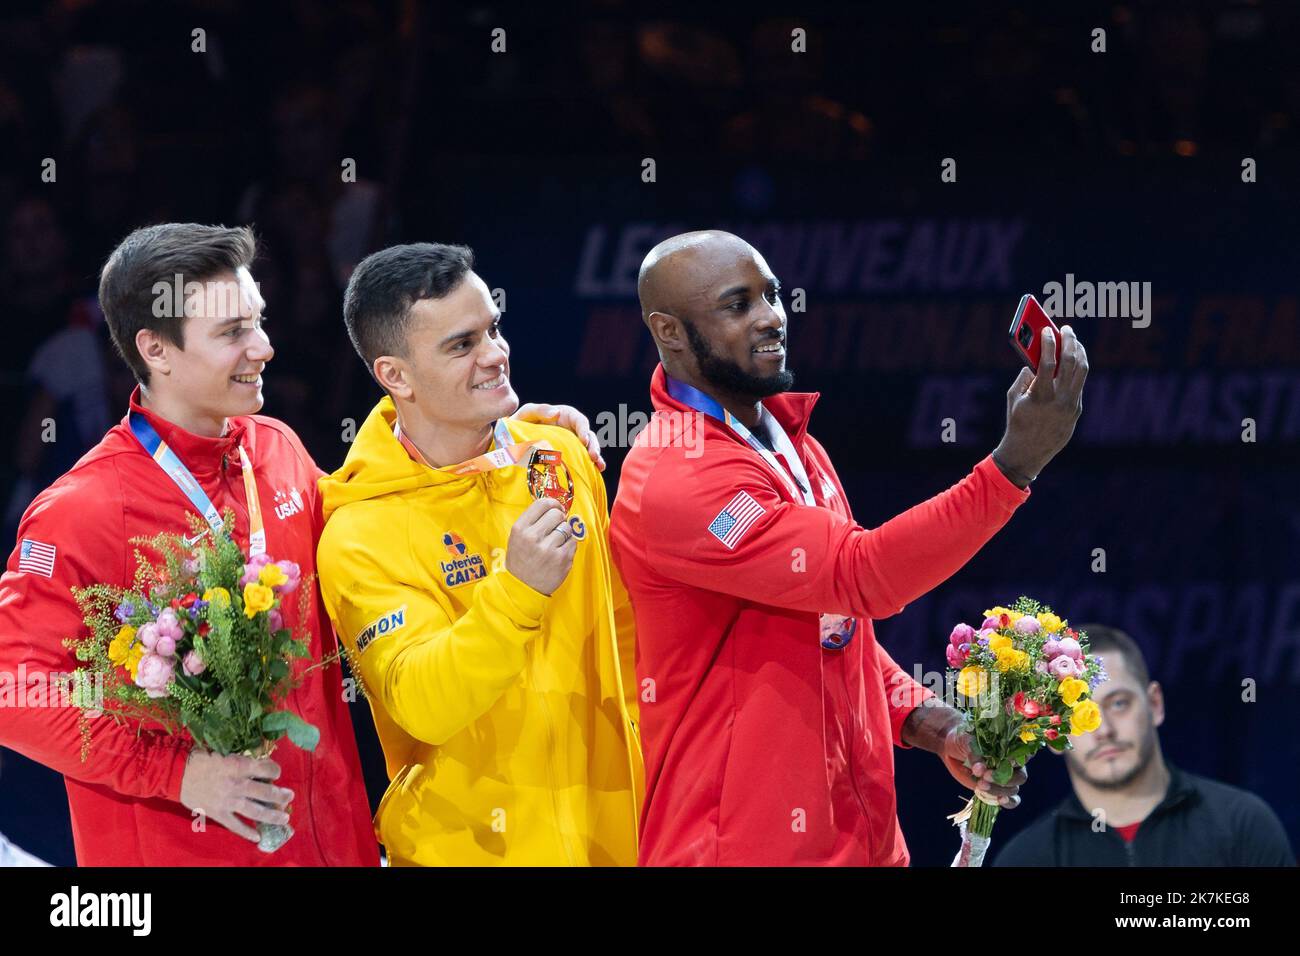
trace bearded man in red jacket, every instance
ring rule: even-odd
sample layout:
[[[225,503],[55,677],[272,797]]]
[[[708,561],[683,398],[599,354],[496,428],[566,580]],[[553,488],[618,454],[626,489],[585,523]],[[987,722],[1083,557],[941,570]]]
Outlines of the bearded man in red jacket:
[[[1008,393],[1008,426],[1001,444],[961,482],[872,530],[857,526],[827,452],[806,430],[817,395],[790,392],[794,377],[785,367],[787,324],[776,278],[758,252],[731,233],[699,232],[673,237],[648,253],[637,285],[644,318],[662,359],[650,382],[654,414],[626,458],[612,515],[611,546],[634,607],[647,790],[642,812],[640,862],[644,865],[907,865],[909,855],[897,820],[892,747],[920,747],[938,754],[956,779],[1014,808],[1025,771],[1000,788],[960,727],[960,715],[910,678],[876,641],[871,620],[890,616],[955,573],[1011,518],[1041,468],[1067,443],[1080,412],[1087,357],[1071,328],[1063,328],[1059,376],[1050,340],[1038,376],[1023,368]]]

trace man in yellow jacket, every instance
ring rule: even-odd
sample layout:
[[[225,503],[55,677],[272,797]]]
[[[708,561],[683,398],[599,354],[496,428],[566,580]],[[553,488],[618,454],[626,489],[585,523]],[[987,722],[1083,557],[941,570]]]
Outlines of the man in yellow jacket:
[[[609,553],[607,500],[602,478],[580,442],[563,428],[506,419],[519,404],[510,383],[509,348],[500,330],[501,317],[466,247],[420,243],[381,250],[357,265],[346,291],[344,313],[351,341],[386,395],[365,420],[341,469],[320,480],[326,523],[318,549],[318,567],[326,606],[370,701],[391,781],[376,816],[376,832],[393,865],[635,865],[643,770],[638,736],[632,610]]]

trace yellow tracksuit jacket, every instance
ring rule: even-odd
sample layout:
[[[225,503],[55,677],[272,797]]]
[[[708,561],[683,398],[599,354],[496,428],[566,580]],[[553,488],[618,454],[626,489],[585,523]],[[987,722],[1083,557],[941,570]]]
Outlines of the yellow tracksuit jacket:
[[[569,525],[579,539],[572,571],[551,597],[540,594],[506,571],[504,560],[510,527],[532,500],[521,465],[460,477],[414,462],[394,435],[395,407],[386,396],[365,420],[341,469],[320,480],[326,523],[318,548],[318,568],[325,604],[369,698],[391,781],[374,821],[392,865],[635,865],[643,773],[638,735],[632,608],[609,554],[607,498],[602,478],[573,434],[557,427],[508,421],[516,442],[543,438],[560,451],[575,483]]]

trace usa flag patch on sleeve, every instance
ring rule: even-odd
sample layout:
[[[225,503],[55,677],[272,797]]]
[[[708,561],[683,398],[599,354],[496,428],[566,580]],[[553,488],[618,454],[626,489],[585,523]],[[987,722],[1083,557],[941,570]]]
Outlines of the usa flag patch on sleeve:
[[[55,546],[31,539],[23,539],[21,543],[18,569],[19,573],[34,573],[51,579],[56,553]]]
[[[713,520],[707,529],[730,550],[734,550],[735,546],[758,518],[765,513],[765,509],[746,492],[740,491]]]

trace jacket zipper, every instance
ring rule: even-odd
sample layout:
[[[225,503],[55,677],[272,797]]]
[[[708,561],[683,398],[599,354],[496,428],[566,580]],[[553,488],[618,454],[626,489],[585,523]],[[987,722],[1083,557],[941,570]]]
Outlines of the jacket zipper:
[[[539,635],[527,645],[527,656],[530,688],[539,701],[544,718],[546,733],[546,771],[556,829],[557,840],[570,866],[578,866],[563,828],[563,821],[557,787],[554,766],[554,755],[556,750],[554,725],[549,706],[542,691],[538,688],[537,675],[537,660]],[[488,501],[492,500],[493,496],[488,474],[481,474],[477,477],[482,486],[482,494]]]
[[[870,829],[871,816],[856,779],[855,758],[856,748],[863,730],[858,727],[855,713],[851,705],[848,708],[851,724],[851,732],[848,741],[848,770],[851,787],[864,818],[867,843],[868,860],[874,860],[874,841]],[[849,700],[847,681],[844,675],[844,656],[842,652],[837,654],[838,673],[844,688],[845,701]]]
[[[324,865],[330,865],[320,841],[320,835],[314,821],[314,781],[315,765],[312,752],[303,751],[300,756],[305,765],[305,779],[307,787],[306,800],[306,811],[313,842],[319,857]],[[237,506],[237,498],[234,493],[234,484],[230,481],[228,472],[229,460],[229,453],[223,453],[221,461],[221,475],[225,493],[232,502]],[[246,503],[246,519],[248,516],[248,508]],[[307,622],[299,622],[301,627]]]
[[[539,637],[529,643],[529,662],[532,688],[541,706],[546,728],[546,760],[548,787],[551,795],[558,840],[570,866],[577,866],[563,825],[565,821],[561,811],[554,770],[555,736],[553,720],[544,692],[537,687],[536,648]]]

